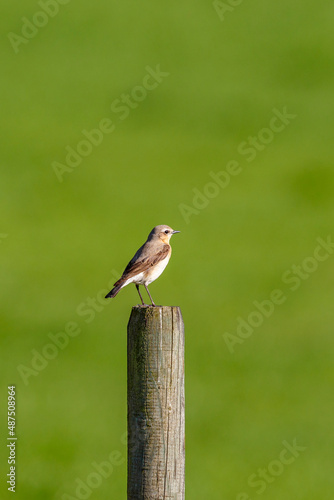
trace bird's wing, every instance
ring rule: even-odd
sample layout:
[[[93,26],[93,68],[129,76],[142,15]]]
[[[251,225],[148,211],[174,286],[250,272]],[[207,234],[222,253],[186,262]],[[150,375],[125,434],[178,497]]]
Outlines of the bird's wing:
[[[152,256],[148,256],[141,259],[140,260],[136,259],[136,254],[133,258],[128,264],[124,271],[122,277],[113,285],[115,286],[130,278],[148,270],[151,267],[155,265],[166,258],[170,250],[170,246],[166,244],[162,248],[162,249]]]

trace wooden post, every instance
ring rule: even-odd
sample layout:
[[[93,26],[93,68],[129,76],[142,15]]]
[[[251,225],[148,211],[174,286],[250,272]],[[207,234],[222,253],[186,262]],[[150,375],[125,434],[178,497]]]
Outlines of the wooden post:
[[[128,325],[128,500],[184,500],[185,490],[184,472],[185,462],[185,426],[184,403],[184,326],[180,307],[155,306],[157,307],[134,306],[132,310]]]

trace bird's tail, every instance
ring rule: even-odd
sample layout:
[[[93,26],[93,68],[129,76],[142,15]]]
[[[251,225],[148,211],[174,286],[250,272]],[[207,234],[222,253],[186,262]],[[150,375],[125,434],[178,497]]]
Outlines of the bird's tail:
[[[116,296],[123,286],[123,283],[118,283],[120,284],[115,284],[114,288],[104,297],[106,298],[112,298]]]

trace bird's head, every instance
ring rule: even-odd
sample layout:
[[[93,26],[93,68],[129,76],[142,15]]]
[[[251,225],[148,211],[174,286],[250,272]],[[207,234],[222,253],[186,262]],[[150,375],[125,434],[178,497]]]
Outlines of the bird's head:
[[[159,239],[163,241],[163,243],[168,244],[170,239],[173,234],[178,233],[181,231],[173,230],[170,226],[164,225],[159,225],[155,227],[154,227],[150,233],[148,239],[149,240],[155,239]]]

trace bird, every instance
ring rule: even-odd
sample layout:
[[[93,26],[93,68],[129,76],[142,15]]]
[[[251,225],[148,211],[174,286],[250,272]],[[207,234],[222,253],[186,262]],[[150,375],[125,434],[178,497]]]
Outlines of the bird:
[[[157,225],[150,232],[146,241],[138,250],[128,264],[119,280],[114,283],[114,287],[104,298],[114,298],[119,292],[123,288],[129,284],[134,282],[143,306],[146,306],[139,289],[139,285],[144,285],[147,292],[152,303],[152,306],[156,306],[148,289],[148,285],[158,278],[166,268],[170,258],[172,250],[169,241],[173,234],[180,233],[178,230],[173,230],[169,225]]]

